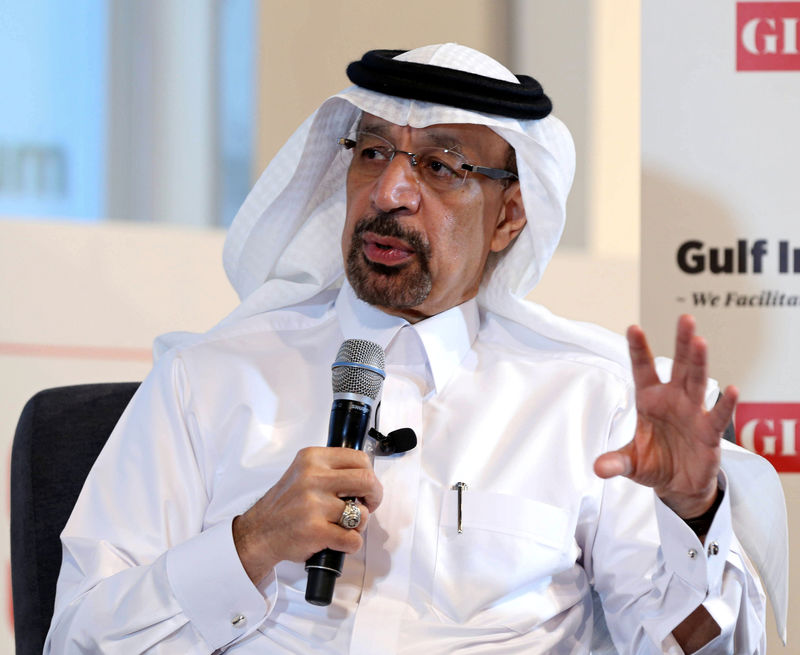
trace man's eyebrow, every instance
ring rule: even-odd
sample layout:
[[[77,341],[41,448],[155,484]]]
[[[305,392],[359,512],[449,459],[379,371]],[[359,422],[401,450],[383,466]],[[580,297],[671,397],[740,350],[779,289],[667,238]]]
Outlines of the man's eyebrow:
[[[442,132],[432,131],[430,132],[422,132],[420,141],[427,145],[435,146],[451,150],[462,153],[462,144],[454,135]],[[391,133],[391,126],[382,123],[372,124],[359,122],[357,130],[366,132],[380,136],[392,142]]]
[[[365,132],[386,138],[389,140],[389,126],[380,123],[372,125],[368,123],[365,124],[361,119],[357,125],[357,132]]]
[[[454,136],[446,133],[434,132],[426,132],[424,135],[424,139],[432,145],[460,152],[462,148],[461,142]]]

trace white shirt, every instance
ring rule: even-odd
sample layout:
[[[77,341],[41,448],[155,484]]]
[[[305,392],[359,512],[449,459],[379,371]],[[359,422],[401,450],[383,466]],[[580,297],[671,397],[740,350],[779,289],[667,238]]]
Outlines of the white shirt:
[[[613,362],[543,338],[510,321],[479,312],[474,300],[413,325],[361,303],[346,284],[338,298],[329,291],[304,305],[253,317],[162,356],[135,396],[94,467],[62,536],[64,555],[54,618],[44,653],[391,653],[589,653],[595,620],[592,587],[602,600],[608,627],[619,652],[681,653],[669,632],[702,602],[723,631],[703,652],[764,652],[764,596],[732,529],[727,493],[703,546],[691,530],[647,489],[622,478],[602,482],[591,469],[597,455],[628,443],[634,431],[635,413],[631,375]],[[385,497],[369,521],[363,551],[347,558],[330,607],[315,607],[304,601],[306,575],[302,563],[283,562],[257,587],[250,582],[235,553],[231,520],[256,502],[280,477],[301,447],[325,444],[331,400],[330,366],[343,339],[368,338],[385,347],[388,367],[379,419],[382,432],[410,426],[420,441],[411,452],[373,460]],[[463,534],[456,532],[457,482],[463,482]]]

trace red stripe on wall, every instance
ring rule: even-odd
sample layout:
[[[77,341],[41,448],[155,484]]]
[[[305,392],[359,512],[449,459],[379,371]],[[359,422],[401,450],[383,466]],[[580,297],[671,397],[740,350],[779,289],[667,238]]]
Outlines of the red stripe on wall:
[[[65,358],[80,359],[124,361],[152,362],[152,351],[148,348],[118,347],[44,344],[0,342],[0,356],[5,355],[25,357]]]

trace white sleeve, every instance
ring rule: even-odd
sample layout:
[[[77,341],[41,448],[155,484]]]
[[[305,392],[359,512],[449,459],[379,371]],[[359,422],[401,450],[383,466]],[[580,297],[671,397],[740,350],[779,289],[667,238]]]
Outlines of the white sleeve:
[[[62,536],[63,556],[53,618],[43,653],[209,653],[222,650],[253,632],[275,604],[276,588],[274,573],[257,587],[252,584],[238,559],[231,532],[232,519],[212,525],[203,525],[210,490],[198,462],[203,456],[192,413],[187,408],[191,394],[180,359],[165,355],[138,390],[91,471]]]
[[[619,477],[605,482],[596,532],[585,561],[602,603],[609,632],[619,653],[666,653],[682,655],[682,651],[670,633],[701,603],[720,627],[721,634],[697,653],[735,652],[745,654],[765,652],[765,597],[756,574],[734,534],[731,522],[730,494],[726,493],[703,544],[685,522],[662,503],[651,489]],[[609,449],[621,447],[632,436],[635,418],[628,415],[619,421],[614,431],[625,436],[613,436]],[[727,487],[726,476],[721,472],[720,486]]]

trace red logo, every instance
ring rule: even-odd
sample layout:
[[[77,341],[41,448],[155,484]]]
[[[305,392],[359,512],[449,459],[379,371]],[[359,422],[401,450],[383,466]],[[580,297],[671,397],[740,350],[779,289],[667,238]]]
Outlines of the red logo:
[[[771,71],[800,70],[800,2],[738,2],[737,7],[737,71],[752,71],[756,70]]]
[[[736,439],[739,445],[768,459],[778,472],[800,472],[800,456],[797,451],[800,444],[798,437],[798,427],[800,423],[800,403],[738,403],[735,418]]]

